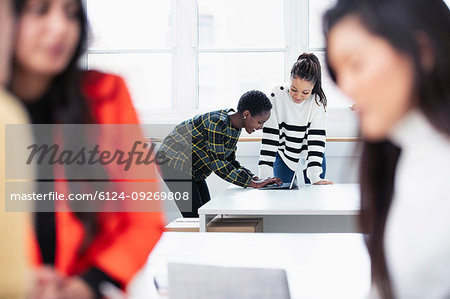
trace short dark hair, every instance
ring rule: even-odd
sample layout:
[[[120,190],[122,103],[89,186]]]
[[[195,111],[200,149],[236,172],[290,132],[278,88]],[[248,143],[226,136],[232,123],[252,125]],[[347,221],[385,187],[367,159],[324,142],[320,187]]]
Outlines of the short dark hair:
[[[248,110],[252,116],[258,115],[264,112],[268,112],[272,109],[272,105],[268,97],[263,92],[256,90],[252,90],[243,94],[239,100],[237,108],[238,112],[243,112],[246,110]]]

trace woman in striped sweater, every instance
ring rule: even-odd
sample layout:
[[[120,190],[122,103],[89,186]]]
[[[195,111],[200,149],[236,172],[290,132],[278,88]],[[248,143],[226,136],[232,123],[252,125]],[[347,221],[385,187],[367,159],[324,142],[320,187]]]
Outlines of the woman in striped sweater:
[[[321,86],[321,69],[319,59],[312,53],[302,53],[291,69],[291,81],[289,85],[276,86],[272,91],[270,97],[273,107],[270,119],[265,123],[259,161],[260,177],[276,176],[285,182],[291,181],[299,162],[305,161],[306,167],[303,172],[305,183],[320,184],[332,184],[333,182],[324,179],[326,170],[325,148],[326,134],[326,108],[327,100]]]

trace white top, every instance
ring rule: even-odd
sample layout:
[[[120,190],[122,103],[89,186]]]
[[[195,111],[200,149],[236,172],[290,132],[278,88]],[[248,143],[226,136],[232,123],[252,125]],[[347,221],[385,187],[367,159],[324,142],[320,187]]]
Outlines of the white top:
[[[167,283],[167,263],[175,262],[234,267],[278,268],[286,270],[290,290],[292,299],[314,298],[318,299],[339,298],[363,298],[370,289],[370,264],[362,236],[358,234],[269,234],[247,233],[169,233],[165,232],[151,253],[148,261],[140,276],[130,289],[129,298],[158,298],[150,295],[154,290],[153,284],[154,274],[162,287]]]
[[[230,187],[223,193],[215,197],[200,208],[197,213],[202,214],[257,215],[358,215],[360,207],[360,196],[358,184],[336,184],[332,185],[302,185],[298,189],[286,190],[269,190],[245,189],[234,186]]]
[[[448,173],[450,169],[450,136],[439,133],[427,120],[423,115],[416,111],[411,111],[396,126],[391,135],[391,140],[402,149],[397,168],[395,179],[395,188],[393,200],[387,220],[385,235],[385,250],[386,260],[396,299],[437,299],[450,298],[450,183],[448,179]]]
[[[263,130],[263,136],[260,154],[259,169],[259,176],[262,178],[273,176],[273,165],[276,153],[278,153],[282,159],[291,170],[295,171],[301,157],[306,158],[307,176],[313,184],[321,180],[323,154],[325,149],[326,133],[326,111],[320,102],[316,103],[316,95],[312,95],[306,100],[298,104],[293,101],[289,93],[289,85],[283,85],[277,86],[271,92],[270,97],[273,107],[270,118],[265,124]]]

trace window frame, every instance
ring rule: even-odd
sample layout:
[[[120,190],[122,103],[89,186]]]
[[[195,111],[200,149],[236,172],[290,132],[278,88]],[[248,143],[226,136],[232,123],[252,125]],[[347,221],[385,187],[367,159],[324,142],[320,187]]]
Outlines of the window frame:
[[[149,124],[173,124],[178,123],[197,114],[204,112],[199,105],[199,54],[206,53],[229,53],[284,52],[284,83],[289,80],[291,67],[301,52],[323,52],[325,47],[309,47],[309,2],[315,0],[284,0],[285,47],[281,48],[203,48],[199,48],[198,5],[198,0],[172,0],[172,30],[173,46],[167,49],[121,50],[95,50],[89,49],[81,63],[88,68],[88,54],[167,53],[172,55],[172,80],[171,84],[172,92],[172,109],[137,109],[142,123]],[[328,108],[328,117],[332,126],[328,126],[334,136],[341,136],[350,137],[357,136],[357,125],[354,117],[348,117],[355,113],[347,113],[350,107]],[[257,137],[263,134],[259,132],[251,135]],[[83,1],[86,10],[88,5]],[[345,127],[344,131],[339,127]],[[349,130],[354,132],[349,134]]]

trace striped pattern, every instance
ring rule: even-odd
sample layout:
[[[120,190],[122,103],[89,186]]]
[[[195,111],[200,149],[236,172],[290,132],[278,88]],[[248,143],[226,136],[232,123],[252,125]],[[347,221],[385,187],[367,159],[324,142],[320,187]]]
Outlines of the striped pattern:
[[[173,168],[193,176],[195,180],[205,179],[213,172],[228,182],[244,187],[248,186],[253,175],[251,171],[241,166],[237,160],[235,153],[237,148],[237,144],[241,131],[233,127],[228,114],[232,109],[215,111],[200,115],[179,124],[162,142],[159,152],[163,152],[169,160],[168,165]]]
[[[291,170],[295,171],[299,162],[302,157],[306,160],[307,173],[307,177],[314,183],[320,180],[320,175],[322,172],[322,164],[325,147],[326,137],[326,111],[321,105],[317,105],[315,101],[314,95],[300,104],[295,104],[289,94],[289,85],[275,87],[270,96],[273,106],[270,119],[266,122],[264,127],[260,153],[260,158],[258,163],[261,177],[273,176],[273,166],[277,152]]]

